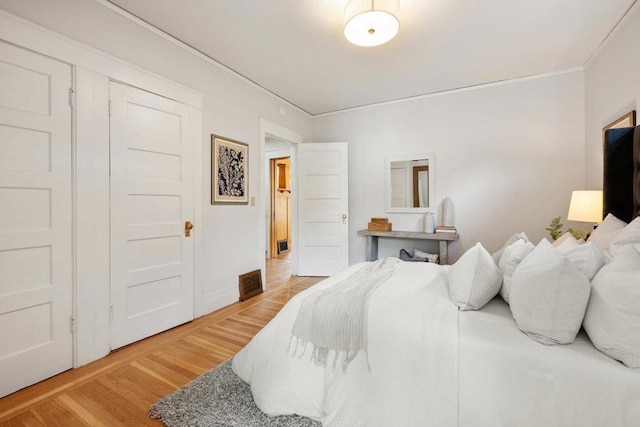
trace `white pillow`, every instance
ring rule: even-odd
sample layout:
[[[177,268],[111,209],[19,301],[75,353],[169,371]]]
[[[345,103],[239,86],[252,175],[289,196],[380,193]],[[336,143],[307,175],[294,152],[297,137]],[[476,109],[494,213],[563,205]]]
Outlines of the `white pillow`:
[[[497,294],[499,290],[502,276],[492,257],[480,243],[477,244],[464,253],[457,262],[450,267],[448,274],[450,299],[463,311],[470,310],[477,310],[481,308]]]
[[[611,243],[619,232],[624,229],[627,223],[617,218],[612,214],[608,214],[601,224],[593,231],[588,239],[589,241],[594,242],[603,253],[608,249]]]
[[[571,233],[567,232],[551,244],[561,253],[564,253],[569,250],[586,242],[582,239],[576,239]]]
[[[509,246],[515,242],[519,240],[523,240],[526,242],[530,241],[524,232],[520,232],[522,233],[517,233],[511,236],[505,243],[502,248],[492,254],[492,256],[496,264],[499,265],[500,259],[502,255],[504,250]]]
[[[504,249],[503,253],[500,259],[499,267],[503,275],[502,285],[500,289],[500,294],[505,301],[509,304],[509,296],[513,273],[521,262],[535,247],[532,243],[521,239],[516,241]]]
[[[603,254],[594,242],[589,242],[582,245],[575,246],[562,253],[559,246],[556,250],[566,256],[573,265],[582,273],[583,273],[590,282],[596,274],[602,267],[605,263],[605,259]]]
[[[626,250],[602,268],[592,281],[592,291],[584,321],[584,327],[594,345],[601,351],[611,357],[622,362],[629,367],[640,368],[640,254],[635,250],[631,251]]]
[[[633,245],[640,244],[640,216],[626,226],[619,232],[616,235],[605,254],[606,262],[610,261],[620,253],[622,247],[629,245]]]
[[[564,256],[557,252],[550,242],[544,238],[536,247],[520,264],[514,273],[510,293],[510,307],[519,329],[535,340],[547,345],[556,344],[568,344],[573,342],[580,328],[588,301],[590,292],[590,284],[586,277]]]

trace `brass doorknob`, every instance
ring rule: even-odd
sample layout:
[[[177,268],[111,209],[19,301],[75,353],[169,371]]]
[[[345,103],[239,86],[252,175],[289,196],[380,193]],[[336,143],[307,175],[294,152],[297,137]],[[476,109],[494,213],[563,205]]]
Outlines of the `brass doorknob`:
[[[191,233],[191,231],[194,227],[194,226],[190,221],[186,221],[185,224],[185,237],[190,237]]]

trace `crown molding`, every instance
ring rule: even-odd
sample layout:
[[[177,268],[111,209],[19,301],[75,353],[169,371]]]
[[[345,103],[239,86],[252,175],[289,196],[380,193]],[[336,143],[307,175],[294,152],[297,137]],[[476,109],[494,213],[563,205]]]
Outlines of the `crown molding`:
[[[107,0],[92,0],[95,2],[147,30],[180,48],[194,55],[200,59],[214,66],[220,70],[232,76],[254,88],[281,102],[294,109],[308,118],[313,117],[310,113],[246,77],[186,43],[142,19],[116,5]]]
[[[584,72],[584,67],[576,67],[568,69],[554,72],[538,74],[509,79],[457,88],[444,90],[421,95],[412,96],[389,101],[375,103],[354,107],[313,115],[313,118],[317,118],[322,117],[350,112],[363,110],[396,104],[421,100],[460,93],[484,89],[494,87],[553,77],[561,75],[580,72]]]
[[[611,30],[605,37],[600,44],[589,57],[585,63],[583,68],[587,69],[599,55],[613,38],[616,36],[624,25],[637,10],[640,9],[640,3],[636,0],[633,1],[633,2],[624,14],[616,24]]]

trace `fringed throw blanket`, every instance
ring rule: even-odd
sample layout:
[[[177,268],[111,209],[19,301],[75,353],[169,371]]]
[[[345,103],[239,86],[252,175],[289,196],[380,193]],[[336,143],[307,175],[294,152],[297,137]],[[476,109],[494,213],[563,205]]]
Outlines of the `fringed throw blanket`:
[[[312,361],[319,366],[326,366],[329,353],[334,350],[334,366],[342,356],[342,367],[345,368],[361,350],[367,351],[368,304],[374,290],[390,278],[398,264],[403,262],[395,258],[385,258],[364,267],[334,287],[308,295],[303,301],[292,329],[292,341],[295,340],[294,355],[303,356],[308,342],[313,345]],[[302,352],[297,350],[302,346]]]

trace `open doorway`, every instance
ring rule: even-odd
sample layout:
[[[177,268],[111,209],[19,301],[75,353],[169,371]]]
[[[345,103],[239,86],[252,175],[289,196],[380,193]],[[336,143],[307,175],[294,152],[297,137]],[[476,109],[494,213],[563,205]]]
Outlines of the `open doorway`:
[[[264,191],[266,195],[265,212],[266,225],[265,246],[265,278],[271,289],[285,283],[290,279],[292,272],[292,262],[295,244],[292,235],[292,227],[294,220],[292,215],[295,211],[292,207],[293,196],[292,173],[292,147],[290,143],[267,135],[265,142],[265,170],[269,176],[264,178],[265,186]]]
[[[297,173],[297,149],[304,139],[298,132],[264,118],[260,118],[260,161],[261,165],[260,210],[263,214],[259,216],[259,232],[262,237],[258,250],[265,288],[272,289],[289,281],[292,275],[297,275],[300,254],[297,246],[298,238]],[[271,178],[270,160],[273,159],[290,157],[289,180],[290,196],[289,200],[290,208],[289,227],[290,225],[288,254],[285,259],[271,258],[270,230],[271,226]]]
[[[270,201],[271,203],[269,227],[269,251],[270,259],[286,259],[290,256],[291,242],[291,199],[290,170],[291,158],[290,157],[276,158],[270,159]]]

